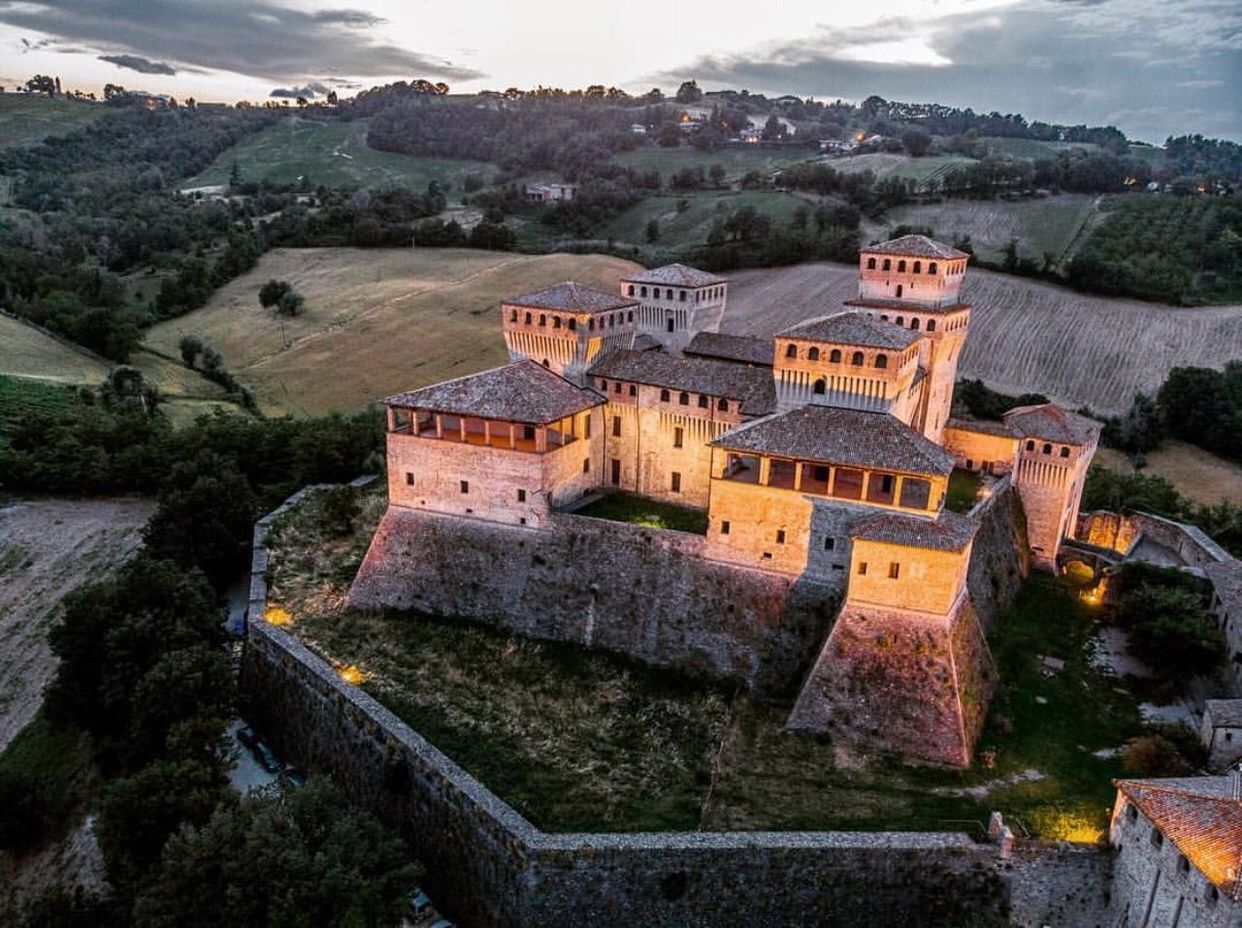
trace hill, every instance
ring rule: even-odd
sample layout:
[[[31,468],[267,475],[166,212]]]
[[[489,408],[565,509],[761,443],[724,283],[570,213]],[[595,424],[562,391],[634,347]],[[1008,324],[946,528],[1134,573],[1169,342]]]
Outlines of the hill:
[[[1085,404],[1100,412],[1118,412],[1128,407],[1136,391],[1155,392],[1172,366],[1194,365],[1220,368],[1226,361],[1242,357],[1242,306],[1179,309],[1131,300],[1082,295],[1053,285],[976,269],[969,270],[962,293],[974,307],[971,328],[959,369],[960,376],[980,378],[995,388],[1012,393],[1038,391],[1074,406]],[[827,312],[857,294],[856,266],[818,263],[768,270],[734,272],[722,330],[742,334],[768,335],[803,319]]]
[[[289,116],[276,124],[247,138],[221,153],[206,170],[182,184],[182,189],[227,184],[234,162],[245,181],[269,180],[280,183],[293,183],[305,175],[312,184],[334,186],[381,186],[395,184],[422,192],[433,179],[453,191],[460,191],[466,174],[485,172],[489,181],[496,168],[485,162],[457,159],[428,157],[378,151],[365,145],[370,119],[324,122]]]
[[[29,325],[8,316],[0,315],[0,374],[4,374],[52,383],[96,386],[106,378],[110,368],[108,364]]]
[[[206,307],[157,325],[148,332],[147,345],[175,357],[182,334],[196,334],[222,353],[227,368],[254,392],[261,409],[268,414],[309,414],[361,408],[379,397],[504,363],[508,359],[498,325],[497,306],[502,297],[529,292],[569,278],[609,290],[617,288],[619,277],[637,266],[627,261],[599,255],[531,255],[451,249],[277,249],[265,255],[256,269],[218,289]],[[258,306],[257,291],[270,278],[286,279],[307,298],[304,313],[286,320]]]
[[[0,147],[36,143],[48,137],[66,134],[101,117],[108,110],[101,104],[64,98],[51,99],[36,95],[4,93],[0,95]]]

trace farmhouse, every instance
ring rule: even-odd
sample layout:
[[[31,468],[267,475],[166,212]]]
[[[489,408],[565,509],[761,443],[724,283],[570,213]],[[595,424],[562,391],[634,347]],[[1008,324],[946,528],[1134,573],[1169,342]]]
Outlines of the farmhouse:
[[[564,512],[597,494],[621,491],[704,512],[707,536],[674,544],[679,556],[823,590],[822,606],[838,611],[788,722],[792,728],[834,732],[870,746],[940,763],[968,764],[991,689],[990,661],[967,581],[979,519],[945,510],[954,465],[1012,483],[1026,508],[1030,545],[1040,563],[1053,566],[1060,541],[1075,529],[1083,479],[1099,433],[1091,421],[1051,405],[1015,409],[1001,426],[949,420],[956,369],[971,317],[959,294],[968,255],[921,236],[906,236],[861,251],[858,298],[764,340],[716,333],[727,298],[728,280],[678,263],[625,277],[613,294],[569,282],[501,302],[501,324],[511,362],[506,366],[387,398],[389,511],[355,583],[356,589],[395,588],[392,578],[413,566],[394,562],[387,523],[409,525],[410,514],[473,519],[561,537]],[[558,568],[606,584],[591,562],[558,564]],[[882,661],[875,660],[876,634],[887,642]],[[455,578],[468,591],[480,578]]]
[[[568,202],[573,200],[577,191],[577,185],[573,184],[548,182],[529,184],[525,187],[525,193],[528,201],[537,203],[550,202]]]

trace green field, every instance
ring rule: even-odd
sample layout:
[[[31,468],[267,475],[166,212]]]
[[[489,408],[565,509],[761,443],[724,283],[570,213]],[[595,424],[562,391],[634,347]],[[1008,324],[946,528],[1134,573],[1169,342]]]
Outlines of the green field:
[[[295,183],[304,175],[312,184],[334,186],[370,186],[399,185],[422,192],[433,179],[453,193],[460,194],[464,177],[472,173],[482,173],[489,182],[496,168],[486,162],[413,156],[372,150],[365,143],[369,120],[321,122],[290,116],[270,128],[249,137],[222,153],[204,172],[182,184],[183,189],[228,183],[233,163],[238,165],[242,178],[247,181],[269,180],[280,183]]]
[[[28,413],[37,413],[51,415],[67,413],[74,404],[72,391],[62,386],[0,374],[0,446],[5,445],[5,435]]]
[[[902,154],[877,152],[825,159],[825,163],[837,171],[854,172],[869,170],[879,179],[894,177],[912,180],[920,184],[933,180],[939,180],[955,169],[979,163],[973,159],[955,155],[935,155],[917,158]]]
[[[106,112],[106,108],[101,104],[62,98],[52,99],[41,96],[3,92],[0,96],[0,146],[6,146],[36,143],[47,137],[66,134],[97,119]]]
[[[7,316],[0,316],[0,374],[4,374],[49,382],[96,386],[108,376],[109,365],[25,323]]]
[[[786,223],[799,206],[808,206],[807,201],[798,195],[765,190],[748,191],[705,191],[680,193],[674,192],[648,197],[615,218],[607,225],[607,235],[619,242],[645,244],[648,222],[653,219],[658,222],[660,235],[656,245],[673,251],[698,247],[705,244],[714,222],[718,219],[723,220],[733,211],[743,206],[751,206],[777,223]],[[679,211],[678,202],[686,201],[686,208]]]
[[[775,149],[740,144],[711,151],[700,151],[686,146],[673,149],[656,146],[644,147],[617,155],[615,160],[622,165],[642,171],[658,170],[666,184],[670,177],[683,167],[703,166],[705,172],[718,163],[726,168],[726,181],[737,181],[750,170],[757,170],[767,177],[788,164],[816,159],[819,153],[807,148]]]
[[[1059,152],[1076,148],[1086,151],[1092,151],[1099,147],[1092,143],[1067,142],[1005,137],[985,137],[978,138],[996,153],[1013,157],[1031,159],[1053,157]]]
[[[707,514],[702,510],[668,504],[625,492],[610,493],[582,508],[575,510],[575,514],[579,515],[661,529],[668,529],[705,535],[708,527]]]

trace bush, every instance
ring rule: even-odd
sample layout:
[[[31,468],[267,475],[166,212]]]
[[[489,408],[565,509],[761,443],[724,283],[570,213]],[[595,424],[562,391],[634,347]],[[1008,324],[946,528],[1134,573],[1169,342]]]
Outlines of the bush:
[[[291,286],[288,282],[271,279],[261,286],[258,296],[262,308],[270,308],[278,305],[285,294],[291,291]]]
[[[1143,583],[1119,597],[1116,613],[1118,622],[1129,631],[1129,650],[1164,677],[1180,678],[1211,673],[1224,662],[1225,642],[1221,632],[1205,610],[1202,594],[1177,586]]]

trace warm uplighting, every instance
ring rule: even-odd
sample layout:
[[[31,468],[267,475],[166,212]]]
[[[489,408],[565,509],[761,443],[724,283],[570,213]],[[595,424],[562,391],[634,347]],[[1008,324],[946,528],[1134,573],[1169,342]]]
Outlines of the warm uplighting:
[[[350,664],[338,668],[338,674],[344,682],[353,685],[359,685],[370,679],[371,674],[364,671],[356,665]]]
[[[1096,585],[1088,589],[1082,591],[1079,595],[1080,601],[1091,606],[1098,606],[1103,603],[1106,590],[1107,583],[1105,579],[1101,579]]]
[[[1075,844],[1093,845],[1102,842],[1104,835],[1104,830],[1097,824],[1077,813],[1064,812],[1057,814],[1050,824],[1050,837],[1055,840],[1060,840]]]
[[[268,606],[264,614],[264,621],[271,625],[278,626],[287,626],[292,624],[294,620],[292,613],[285,609],[277,606]]]

